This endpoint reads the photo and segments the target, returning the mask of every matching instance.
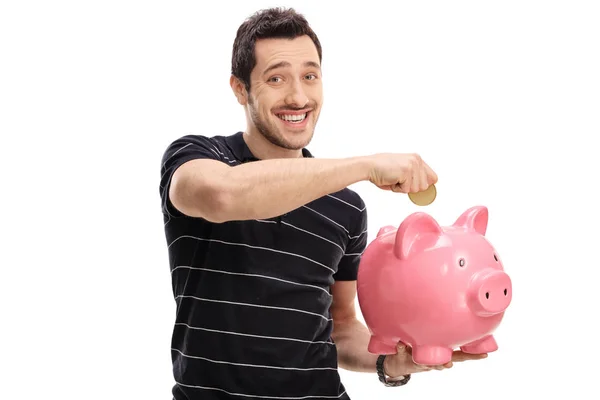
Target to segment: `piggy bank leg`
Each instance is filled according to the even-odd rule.
[[[412,351],[413,360],[416,364],[425,365],[441,365],[450,362],[452,359],[453,349],[445,347],[440,346],[422,345],[414,345]]]
[[[396,343],[383,340],[379,337],[372,335],[369,342],[368,347],[368,351],[373,354],[396,354],[397,350]]]
[[[475,354],[479,354],[492,352],[497,350],[498,346],[493,336],[489,335],[482,338],[476,341],[469,343],[465,345],[461,346],[461,350],[466,353]]]

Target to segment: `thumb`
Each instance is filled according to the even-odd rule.
[[[407,345],[401,341],[399,341],[396,346],[396,348],[398,353],[402,352],[411,354],[411,350],[410,346]]]

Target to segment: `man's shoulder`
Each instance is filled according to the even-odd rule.
[[[213,135],[193,133],[187,133],[180,136],[173,140],[169,143],[169,147],[179,144],[185,143],[185,144],[189,143],[201,145],[207,145],[205,144],[216,145],[224,145],[228,141],[240,133],[235,133],[228,135]]]
[[[317,206],[325,215],[339,222],[346,221],[343,225],[347,225],[350,226],[355,224],[357,220],[361,220],[366,217],[366,205],[361,195],[356,191],[351,188],[347,187],[338,191],[326,195],[316,200],[316,204],[321,204],[321,206]]]
[[[329,196],[340,202],[344,203],[359,211],[363,211],[366,207],[365,203],[361,195],[355,190],[349,187],[347,187],[337,192],[331,193]]]
[[[236,135],[240,135],[240,132],[227,135],[213,135],[194,133],[187,133],[179,136],[169,142],[166,146],[163,152],[163,163],[167,160],[177,155],[177,157],[185,157],[184,154],[204,154],[209,155],[214,154],[217,159],[224,158],[228,160],[233,158],[232,150],[232,146],[237,140]]]
[[[328,218],[334,221],[339,225],[343,226],[349,234],[356,235],[366,229],[367,219],[367,208],[365,202],[360,194],[355,190],[349,187],[347,187],[322,197],[316,201],[324,202],[317,206],[317,210]]]

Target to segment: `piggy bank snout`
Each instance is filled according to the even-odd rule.
[[[505,311],[508,307],[512,299],[512,283],[510,278],[505,272],[496,270],[487,270],[480,273],[475,277],[471,283],[469,290],[469,306],[476,315],[483,316],[490,316],[498,314]]]

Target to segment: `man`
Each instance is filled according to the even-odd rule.
[[[401,193],[421,191],[437,181],[437,176],[421,158],[413,154],[380,154],[340,159],[317,159],[305,148],[311,140],[322,107],[321,44],[305,19],[292,9],[270,9],[255,14],[240,26],[233,46],[231,87],[248,120],[245,131],[227,136],[188,135],[175,140],[164,153],[160,187],[174,294],[177,310],[172,342],[175,399],[308,398],[349,399],[338,373],[338,366],[354,371],[379,372],[381,381],[406,383],[411,373],[433,369],[413,364],[409,350],[399,346],[397,354],[379,357],[366,351],[370,332],[356,318],[355,305],[357,264],[367,243],[367,212],[360,196],[346,186],[367,180],[383,189]],[[481,358],[456,352],[454,359]]]

